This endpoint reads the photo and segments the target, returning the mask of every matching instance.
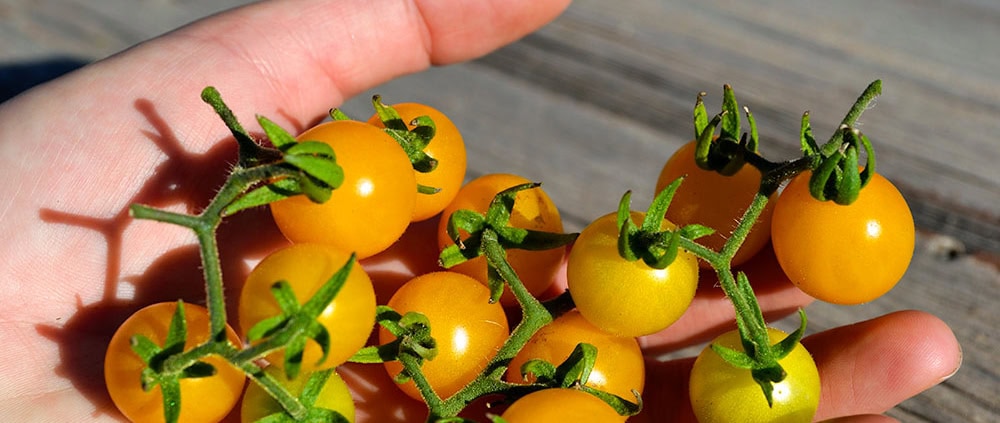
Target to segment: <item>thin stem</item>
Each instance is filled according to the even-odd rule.
[[[218,341],[225,338],[227,320],[221,269],[219,254],[215,234],[216,225],[212,225],[210,228],[195,230],[199,240],[203,268],[203,272],[206,283],[206,301],[210,319],[210,332]]]
[[[439,408],[431,408],[431,416],[448,417],[457,415],[466,405],[475,399],[487,394],[505,391],[510,385],[499,381],[511,361],[537,331],[552,321],[553,316],[540,301],[530,294],[506,259],[505,251],[498,241],[497,234],[492,230],[488,229],[484,231],[482,240],[486,258],[497,270],[521,305],[522,311],[522,320],[512,331],[508,338],[489,362],[484,371],[471,382],[458,392],[439,404]]]
[[[418,357],[412,354],[404,352],[398,356],[398,360],[402,365],[424,399],[427,405],[431,415],[439,417],[452,416],[436,413],[435,410],[445,410],[444,402],[431,386],[421,369],[421,364]]]

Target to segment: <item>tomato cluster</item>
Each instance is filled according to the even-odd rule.
[[[636,338],[665,330],[685,313],[697,292],[700,273],[718,269],[718,261],[738,267],[772,244],[782,269],[801,290],[824,301],[845,304],[865,303],[885,293],[902,277],[912,253],[914,236],[910,211],[894,186],[876,173],[853,205],[845,206],[818,201],[809,194],[809,171],[799,174],[779,193],[764,190],[762,170],[748,164],[728,176],[696,165],[697,140],[682,146],[664,165],[655,186],[660,195],[647,212],[630,210],[624,201],[617,212],[597,217],[578,234],[565,238],[558,208],[542,188],[518,174],[487,174],[466,181],[466,153],[461,134],[448,116],[424,104],[406,103],[388,107],[376,102],[376,114],[364,122],[339,117],[302,132],[294,142],[319,142],[331,147],[343,178],[324,203],[299,194],[268,203],[276,224],[291,243],[262,259],[245,280],[237,303],[239,333],[211,334],[208,309],[188,304],[182,320],[173,302],[141,309],[118,329],[105,357],[105,378],[114,403],[132,421],[162,421],[165,402],[157,385],[181,393],[179,421],[220,421],[238,402],[248,373],[254,380],[243,397],[241,416],[247,422],[290,413],[287,402],[298,400],[311,418],[355,419],[351,393],[335,370],[346,361],[382,362],[386,373],[411,398],[440,404],[486,376],[504,379],[482,386],[519,386],[501,417],[507,421],[624,421],[646,381],[645,360]],[[763,368],[745,348],[745,335],[734,331],[721,336],[696,359],[690,381],[692,404],[700,421],[728,421],[736,414],[754,413],[752,421],[809,420],[817,407],[819,384],[815,365],[800,343],[789,344],[774,360],[789,376],[776,379],[766,400],[755,372]],[[724,257],[723,248],[741,227],[749,203],[758,197],[767,201],[738,238],[739,247]],[[174,356],[206,345],[222,345],[172,374]],[[383,262],[408,261],[404,282],[387,282],[378,270]],[[428,250],[446,252],[457,249],[463,257],[443,268]],[[568,287],[564,294],[548,298],[559,272],[564,270]],[[771,330],[762,335],[778,346],[787,335]],[[576,239],[568,249],[563,243],[538,247],[555,239]],[[742,369],[732,363],[738,353],[750,358]],[[525,334],[518,330],[540,319],[544,322]],[[183,398],[213,397],[194,406]],[[286,390],[285,397],[275,396],[275,388]]]

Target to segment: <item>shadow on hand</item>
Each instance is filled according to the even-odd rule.
[[[55,374],[71,381],[76,389],[94,404],[98,415],[115,409],[105,388],[103,374],[104,354],[111,337],[120,324],[138,309],[158,302],[183,300],[189,303],[205,305],[204,280],[198,244],[193,244],[173,249],[159,257],[139,275],[121,275],[123,235],[133,220],[127,206],[109,218],[76,215],[49,209],[40,209],[40,217],[44,222],[88,228],[102,234],[108,245],[103,297],[100,301],[84,305],[77,299],[77,312],[61,325],[38,324],[38,332],[58,345],[61,362],[54,370]],[[225,180],[231,165],[237,158],[236,142],[231,139],[219,140],[208,152],[197,154],[185,151],[166,122],[158,114],[149,100],[140,100],[135,103],[136,109],[143,114],[153,127],[152,131],[143,130],[142,134],[161,149],[166,158],[128,203],[160,207],[181,205],[189,213],[196,213],[208,203]],[[235,317],[235,305],[242,283],[249,271],[248,262],[262,257],[285,241],[275,226],[266,207],[247,210],[225,220],[218,230],[217,237],[226,290],[228,314]],[[128,290],[123,281],[135,288],[131,297],[121,294]]]

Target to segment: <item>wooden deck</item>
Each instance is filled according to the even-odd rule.
[[[696,93],[706,91],[709,110],[718,110],[722,84],[732,84],[741,103],[751,106],[760,127],[764,153],[776,158],[796,155],[799,116],[810,109],[817,138],[826,138],[860,92],[873,79],[883,79],[884,95],[862,119],[866,133],[876,140],[880,172],[896,182],[911,204],[919,231],[917,251],[911,268],[896,290],[869,305],[847,307],[816,304],[809,308],[812,332],[902,309],[918,309],[936,313],[953,327],[964,349],[964,366],[955,377],[888,412],[904,422],[993,422],[1000,419],[1000,335],[995,326],[1000,317],[1000,122],[1000,3],[994,0],[884,1],[813,1],[632,0],[625,2],[578,0],[561,18],[537,33],[476,62],[436,69],[373,89],[391,101],[425,101],[447,111],[464,131],[470,151],[470,176],[491,172],[516,172],[541,182],[563,211],[569,230],[579,230],[589,220],[613,209],[623,190],[633,189],[637,203],[650,197],[659,167],[674,148],[691,138],[690,112]],[[236,0],[0,0],[0,94],[7,95],[85,62],[97,59],[207,14],[245,2]],[[344,109],[367,115],[369,92],[348,103]]]

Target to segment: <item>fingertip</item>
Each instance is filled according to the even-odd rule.
[[[516,0],[473,2],[467,2],[460,8],[451,3],[434,0],[432,1],[416,1],[415,4],[423,19],[429,35],[431,48],[429,55],[433,64],[448,64],[472,59],[483,55],[500,46],[514,41],[554,19],[568,7],[570,0]],[[455,25],[460,21],[463,25]]]
[[[831,418],[862,413],[881,413],[952,376],[961,364],[961,349],[953,332],[945,322],[933,315],[918,311],[900,311],[874,319],[830,330],[804,339],[803,343],[812,354],[820,371],[822,384],[820,408],[817,413],[818,418]]]

